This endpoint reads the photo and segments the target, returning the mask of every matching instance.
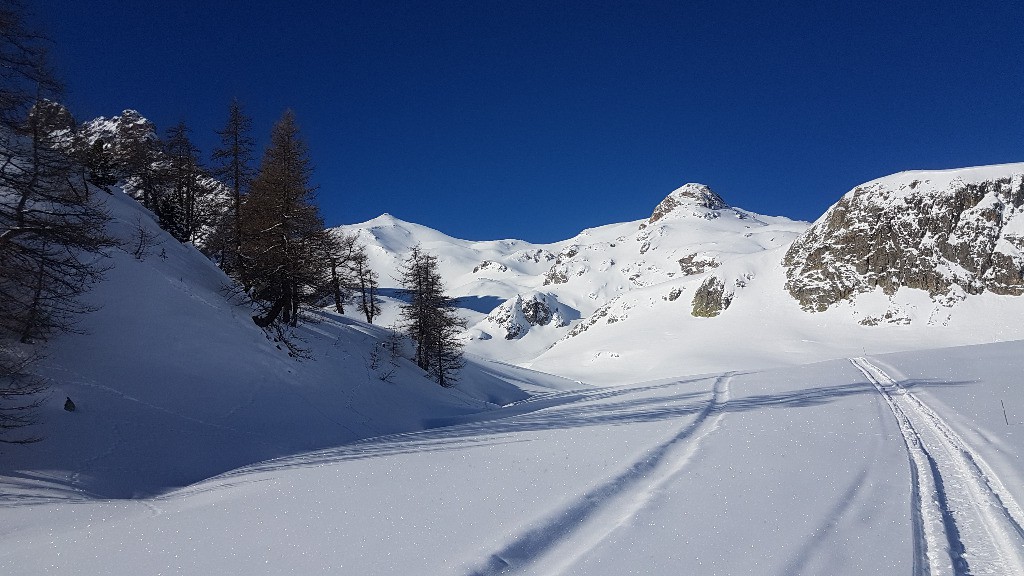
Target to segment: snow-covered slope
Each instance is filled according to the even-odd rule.
[[[518,240],[474,242],[451,238],[431,229],[385,215],[364,223],[339,228],[346,233],[357,233],[369,247],[372,264],[380,271],[385,285],[398,277],[398,266],[411,247],[418,243],[437,256],[451,296],[458,297],[470,322],[469,349],[473,354],[513,362],[529,362],[566,336],[606,316],[606,307],[618,298],[641,289],[661,285],[666,294],[676,285],[737,258],[788,245],[807,225],[778,217],[765,217],[729,207],[717,194],[701,184],[687,184],[668,195],[654,210],[650,219],[591,228],[568,240],[541,246]],[[539,301],[558,322],[531,322],[521,309]]]
[[[43,444],[4,447],[0,459],[0,574],[500,574],[1024,574],[1024,456],[1022,452],[1024,340],[949,349],[954,344],[1021,338],[1024,299],[988,289],[950,303],[909,285],[868,289],[813,314],[789,293],[783,257],[807,225],[733,209],[705,186],[688,185],[670,194],[647,220],[591,229],[566,242],[538,246],[519,241],[468,242],[386,216],[347,230],[360,232],[383,279],[417,241],[440,257],[446,281],[476,321],[470,331],[470,362],[457,389],[440,389],[406,360],[386,354],[384,330],[330,313],[298,332],[314,359],[295,361],[251,323],[249,310],[226,302],[223,275],[194,249],[166,238],[137,258],[128,251],[115,253],[109,278],[89,296],[103,309],[84,320],[90,335],[58,337],[43,368],[55,385],[43,415]],[[124,195],[108,197],[116,233],[128,243],[142,230],[158,234],[151,217]],[[480,357],[511,358],[563,378]],[[72,396],[79,410],[64,412],[63,396]],[[1001,183],[991,197],[1005,203]]]
[[[52,396],[44,407],[38,432],[46,439],[38,445],[0,447],[0,492],[10,495],[47,486],[58,499],[79,493],[121,497],[151,493],[182,485],[259,460],[388,433],[420,429],[457,416],[491,409],[529,396],[517,383],[526,379],[530,388],[559,385],[560,379],[535,375],[524,379],[522,369],[491,363],[470,363],[458,389],[441,389],[406,359],[393,357],[381,346],[388,336],[385,330],[324,312],[319,321],[300,329],[296,334],[313,359],[294,360],[250,320],[251,309],[228,303],[226,276],[193,247],[177,242],[157,227],[152,215],[124,194],[103,195],[114,220],[110,230],[125,242],[125,250],[113,252],[107,279],[86,296],[99,310],[82,318],[85,335],[63,334],[50,343],[40,371],[52,382]],[[139,258],[133,256],[141,229],[158,238]],[[78,409],[70,414],[62,409],[66,397],[71,397]]]
[[[635,385],[550,394],[467,419],[452,427],[380,438],[254,465],[154,498],[127,500],[82,499],[41,501],[32,494],[0,499],[0,572],[7,574],[379,574],[569,574],[573,575],[670,574],[1024,574],[1024,513],[1024,456],[1018,436],[1024,428],[1024,405],[1017,375],[1024,369],[1024,343],[1010,343],[835,361],[773,370],[675,378]]]
[[[637,381],[677,374],[804,363],[864,353],[958,345],[1024,338],[1024,324],[1010,320],[1024,313],[1024,299],[1017,297],[1024,260],[1016,250],[1019,205],[1024,201],[1023,164],[946,171],[901,173],[858,186],[813,225],[749,213],[732,207],[705,185],[688,184],[670,193],[653,211],[649,219],[586,230],[572,239],[548,245],[532,245],[521,241],[471,242],[453,239],[423,227],[386,217],[344,229],[361,233],[387,271],[418,241],[440,257],[452,295],[462,297],[471,326],[467,334],[471,353],[595,383]],[[559,323],[531,322],[523,304],[558,312]],[[807,304],[816,298],[829,303],[811,314]]]

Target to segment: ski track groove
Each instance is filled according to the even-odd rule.
[[[717,377],[711,391],[712,397],[694,419],[669,440],[653,448],[618,475],[580,496],[575,502],[548,516],[540,524],[521,533],[487,559],[484,564],[470,571],[470,576],[486,576],[524,572],[554,576],[563,572],[588,552],[595,548],[620,526],[626,523],[649,503],[659,488],[685,467],[699,447],[701,440],[716,429],[724,414],[722,407],[729,401],[729,386],[733,372]]]
[[[914,574],[936,576],[943,574],[965,575],[972,574],[1024,575],[1024,514],[992,469],[938,414],[917,397],[903,388],[882,369],[864,357],[850,359],[883,397],[897,421],[908,451],[911,468],[915,553]]]

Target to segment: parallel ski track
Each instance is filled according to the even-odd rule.
[[[897,420],[908,451],[914,484],[912,492],[916,558],[914,575],[1024,575],[1024,513],[989,466],[939,415],[916,396],[903,388],[882,369],[864,357],[850,359],[883,397]]]
[[[469,573],[474,576],[520,573],[550,576],[560,574],[603,541],[617,528],[626,523],[648,504],[660,487],[685,467],[698,448],[702,439],[716,429],[724,413],[722,409],[729,398],[732,373],[717,377],[712,389],[712,397],[695,418],[670,439],[654,448],[615,477],[583,494],[572,504],[555,512],[537,526],[521,534],[489,557],[483,564]]]

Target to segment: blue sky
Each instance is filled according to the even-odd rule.
[[[503,1],[339,2],[34,0],[37,19],[56,41],[55,58],[70,88],[67,101],[79,120],[137,109],[163,129],[185,119],[199,145],[209,152],[231,99],[238,96],[253,117],[261,146],[283,109],[292,108],[311,147],[322,212],[328,225],[359,222],[385,212],[467,239],[520,238],[542,243],[571,237],[583,228],[646,217],[667,192],[688,181],[705,182],[732,204],[760,213],[813,220],[855,184],[897,171],[1024,161],[1024,2],[850,2],[603,2]]]

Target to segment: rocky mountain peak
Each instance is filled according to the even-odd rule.
[[[716,211],[729,208],[723,199],[706,185],[697,183],[688,183],[673,191],[657,205],[649,219],[641,225],[641,229],[670,215],[692,215],[705,218],[713,218],[717,216]]]
[[[788,279],[786,287],[805,309],[821,311],[858,293],[880,288],[890,296],[902,287],[925,290],[935,299],[953,294],[977,294],[988,291],[998,294],[1024,295],[1024,163],[946,171],[901,173],[870,182],[852,189],[791,246],[783,260]]]
[[[158,137],[155,125],[135,110],[124,110],[120,115],[109,117],[99,117],[82,124],[80,131],[85,143],[90,145],[98,140],[102,140],[118,154],[122,149],[131,147],[133,142],[137,143],[145,140],[156,141]]]

